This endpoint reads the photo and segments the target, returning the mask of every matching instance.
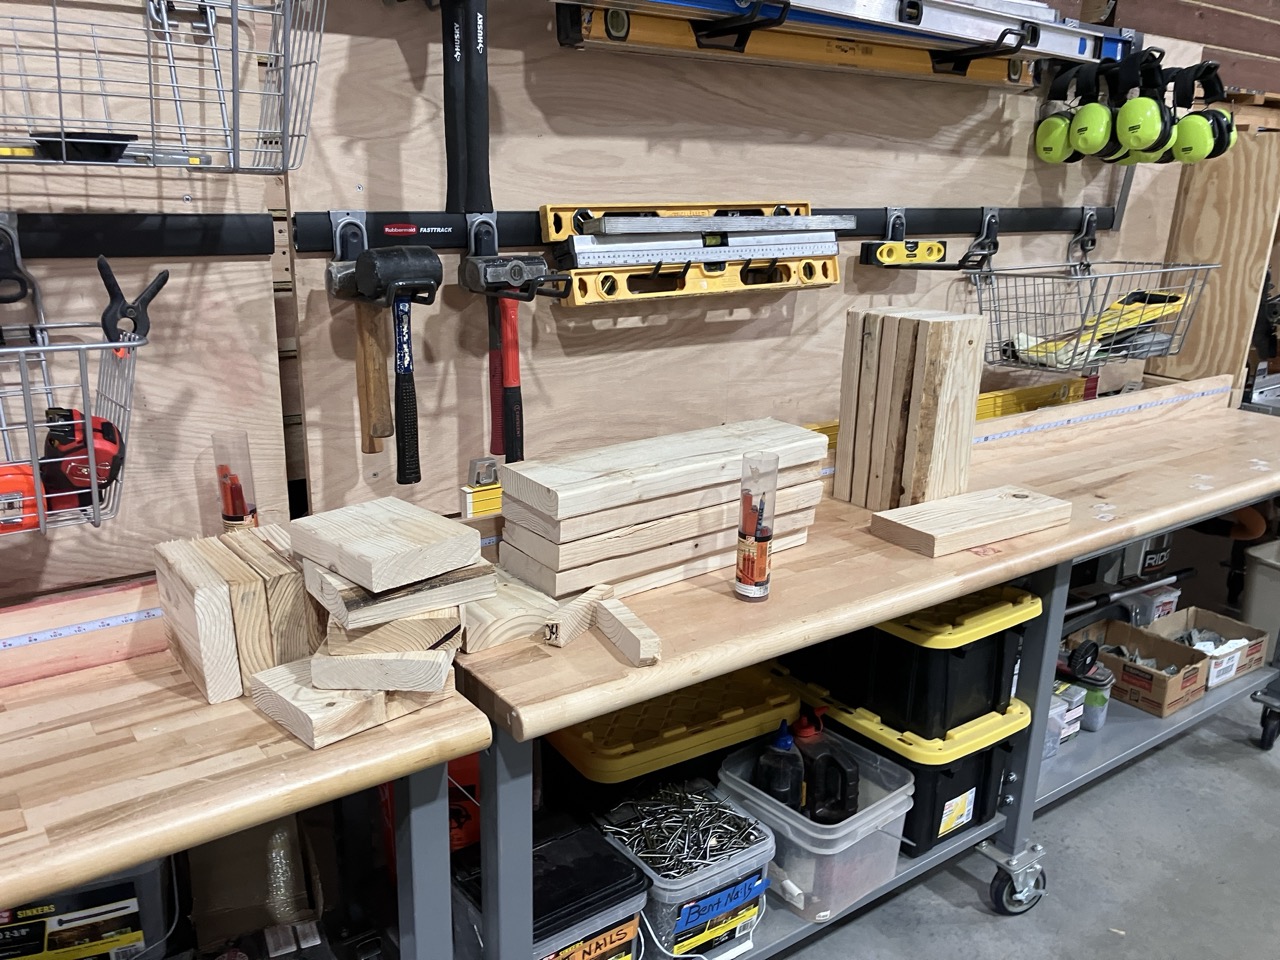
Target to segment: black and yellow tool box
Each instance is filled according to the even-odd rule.
[[[1040,615],[1043,606],[1036,596],[1007,586],[980,591],[781,658],[780,662],[799,680],[821,682],[839,702],[868,709],[887,725],[929,739],[941,738],[950,730],[993,712],[1002,713],[1009,707],[1020,646],[1018,626]]]
[[[853,709],[832,696],[825,687],[793,678],[785,667],[775,663],[773,670],[780,682],[791,685],[807,705],[823,709],[824,720],[847,734],[856,742],[906,768],[915,778],[914,804],[904,823],[902,852],[910,857],[929,852],[942,838],[992,820],[999,809],[1018,739],[1026,737],[1031,718],[1029,706],[1013,698],[1004,712],[991,712],[946,732],[941,738],[929,738],[886,725],[879,716],[865,708]]]

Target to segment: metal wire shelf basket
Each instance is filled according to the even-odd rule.
[[[1087,371],[1115,361],[1171,355],[1179,352],[1196,315],[1207,279],[1219,265],[1128,261],[1074,262],[972,272],[980,311],[989,318],[987,362],[1045,369]]]
[[[310,118],[327,0],[109,0],[105,4],[74,0],[49,0],[42,12],[0,17],[0,163],[139,165],[220,172],[279,173],[296,168],[302,161]]]

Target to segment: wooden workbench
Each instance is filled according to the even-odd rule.
[[[627,603],[663,638],[663,659],[658,665],[634,669],[594,631],[562,650],[525,640],[461,658],[460,683],[466,694],[517,740],[527,740],[606,713],[954,597],[1280,493],[1280,419],[1228,409],[1221,389],[1215,387],[1207,398],[1158,405],[1147,413],[1049,429],[1042,425],[1061,415],[1043,411],[1024,422],[1032,429],[974,446],[969,489],[1019,484],[1075,503],[1071,524],[937,559],[928,559],[869,535],[867,511],[832,499],[822,502],[805,546],[781,553],[775,560],[771,600],[761,605],[734,600],[729,569],[628,598]],[[1113,407],[1132,401],[1106,401]]]
[[[314,752],[256,710],[247,698],[209,706],[168,653],[159,653],[0,689],[0,904],[13,905],[430,767],[488,746],[492,730],[485,716],[458,694],[403,718]]]

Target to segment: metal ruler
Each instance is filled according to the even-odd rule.
[[[783,233],[792,234],[803,231],[832,231],[857,229],[857,219],[853,216],[719,216],[701,217],[655,216],[644,217],[608,216],[584,220],[579,229],[580,233],[597,236],[616,236],[642,234],[678,233]]]
[[[791,233],[737,235],[730,233],[703,234],[693,233],[662,235],[660,240],[641,241],[633,235],[613,236],[573,236],[556,251],[563,255],[564,267],[586,268],[628,265],[699,263],[717,263],[729,261],[772,260],[835,256],[840,252],[834,231],[800,231]]]
[[[1134,32],[1083,24],[1073,20],[1045,19],[1043,11],[1007,2],[995,2],[979,7],[948,0],[793,0],[784,22],[773,29],[844,39],[861,38],[885,43],[942,48],[995,43],[1006,29],[1022,31],[1027,38],[1017,56],[1024,58],[1054,57],[1083,62],[1095,62],[1103,57],[1121,58],[1131,52]],[[686,19],[725,19],[742,16],[744,10],[736,0],[606,0],[608,8]],[[762,19],[780,15],[781,5],[767,3],[759,12]]]
[[[44,630],[0,639],[0,650],[12,649],[69,636],[89,634],[96,631],[159,618],[163,616],[163,608],[156,607]]]

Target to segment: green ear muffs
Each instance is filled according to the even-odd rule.
[[[1139,96],[1129,99],[1118,109],[1115,120],[1118,138],[1121,144],[1131,150],[1150,152],[1164,149],[1169,145],[1174,124],[1172,112],[1164,100],[1165,89],[1160,61],[1164,53],[1153,48],[1142,52],[1137,68],[1140,86]],[[1127,57],[1121,68],[1121,87],[1126,91],[1139,84],[1129,82],[1134,68]]]
[[[1078,65],[1066,69],[1055,78],[1049,89],[1046,105],[1057,102],[1057,106],[1037,123],[1034,138],[1035,154],[1042,160],[1049,163],[1076,163],[1085,156],[1071,145],[1070,132],[1074,111],[1067,107],[1066,102],[1071,85],[1082,66]]]
[[[1076,80],[1076,89],[1081,101],[1071,120],[1069,137],[1072,148],[1083,155],[1092,156],[1103,152],[1111,141],[1114,126],[1112,108],[1099,100],[1098,75],[1111,61],[1104,61],[1099,64],[1089,64],[1082,66]]]
[[[1164,147],[1146,151],[1131,151],[1131,155],[1136,158],[1137,163],[1171,163],[1176,161],[1176,148],[1180,129],[1176,124],[1170,138]]]
[[[1232,116],[1224,108],[1207,105],[1225,101],[1225,88],[1218,74],[1218,63],[1207,61],[1179,72],[1174,83],[1175,105],[1188,110],[1194,105],[1196,81],[1203,87],[1206,109],[1189,113],[1177,122],[1178,145],[1175,150],[1176,159],[1185,164],[1194,164],[1223,155],[1237,140]]]

